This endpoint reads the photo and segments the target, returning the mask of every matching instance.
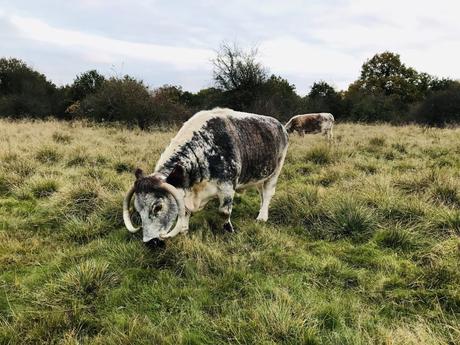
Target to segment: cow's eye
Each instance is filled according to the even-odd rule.
[[[160,210],[161,212],[162,206],[163,205],[159,204],[153,207],[153,213],[155,214],[159,212]]]

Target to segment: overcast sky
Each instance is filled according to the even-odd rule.
[[[47,0],[0,0],[0,56],[15,57],[22,59],[60,85],[72,82],[76,75],[90,69],[96,69],[105,75],[114,76],[129,74],[144,80],[148,85],[155,87],[165,84],[182,85],[185,90],[195,91],[212,85],[212,65],[210,61],[222,41],[237,42],[244,47],[258,46],[261,60],[271,73],[280,75],[296,85],[298,92],[303,95],[317,79],[332,83],[338,89],[343,89],[358,77],[362,63],[376,53],[388,50],[399,53],[406,64],[419,70],[442,77],[460,78],[460,0],[419,1],[407,0],[328,0],[300,1],[291,0],[231,1],[196,0],[192,1],[158,0],[75,0],[71,1]]]

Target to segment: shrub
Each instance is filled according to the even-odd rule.
[[[38,117],[44,117],[53,114],[56,93],[57,89],[55,85],[48,81],[44,75],[34,70],[28,66],[21,60],[15,59],[0,58],[0,116],[21,117],[27,116]]]
[[[460,123],[460,83],[454,82],[444,90],[438,90],[431,93],[421,102],[414,112],[414,116],[417,122],[427,123],[428,125],[441,126],[448,124]]]
[[[153,107],[152,98],[147,87],[142,82],[128,76],[121,78],[111,78],[105,81],[101,87],[94,93],[87,96],[81,103],[81,115],[99,122],[120,122],[131,125],[137,125],[142,128],[146,128],[151,125],[154,119],[152,111]]]

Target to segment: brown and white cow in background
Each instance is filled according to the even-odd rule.
[[[291,133],[295,131],[301,136],[304,136],[305,133],[312,134],[321,133],[327,137],[327,139],[332,140],[333,138],[333,131],[334,118],[332,114],[328,113],[313,113],[307,114],[297,115],[291,118],[285,126],[288,133]]]
[[[129,209],[130,201],[134,194],[134,205],[142,220],[143,241],[155,245],[162,243],[162,239],[174,236],[188,230],[190,215],[204,207],[208,201],[214,198],[219,198],[219,211],[225,219],[224,230],[233,231],[230,219],[235,191],[241,190],[254,186],[259,190],[261,197],[261,206],[257,220],[267,221],[269,203],[275,191],[276,183],[284,162],[288,145],[288,136],[284,127],[279,121],[271,117],[233,111],[234,110],[218,108],[197,113],[186,122],[162,154],[153,173],[145,176],[140,169],[136,170],[136,179],[133,186],[128,192],[123,203],[123,215],[125,224],[130,233],[140,230],[132,225]]]

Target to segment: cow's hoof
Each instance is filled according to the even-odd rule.
[[[224,233],[225,232],[233,233],[234,231],[234,229],[231,223],[230,222],[226,222],[223,226]]]

